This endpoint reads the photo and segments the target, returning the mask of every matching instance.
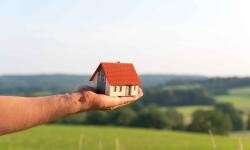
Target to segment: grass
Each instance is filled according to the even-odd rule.
[[[233,104],[236,108],[243,111],[243,119],[246,121],[248,119],[248,115],[250,112],[250,87],[246,87],[242,88],[237,88],[229,90],[229,94],[225,95],[219,96],[216,97],[217,102],[225,102]]]
[[[140,149],[147,150],[159,150],[163,149],[176,150],[190,150],[188,149],[197,150],[211,150],[212,148],[211,139],[208,134],[198,134],[182,132],[177,132],[161,130],[138,129],[134,128],[110,127],[84,126],[69,126],[48,125],[39,127],[30,130],[0,137],[0,149],[9,150],[34,150],[32,149],[41,150],[47,149],[54,150],[78,150],[82,149],[103,150],[136,150]],[[217,149],[221,149],[234,150],[240,148],[239,139],[240,137],[240,142],[245,149],[250,149],[250,134],[246,134],[242,139],[242,134],[231,136],[214,136],[215,145]]]
[[[192,117],[192,113],[198,110],[209,110],[213,109],[213,106],[195,105],[197,106],[183,106],[175,107],[175,109],[183,115],[185,124],[189,124],[191,121]]]
[[[217,102],[225,102],[233,104],[235,107],[243,112],[243,118],[245,122],[246,122],[248,118],[248,114],[250,113],[250,87],[245,87],[243,88],[236,88],[229,90],[229,94],[225,95],[219,96],[216,97]]]
[[[244,111],[248,111],[249,113],[250,107],[250,87],[246,87],[244,88],[238,88],[229,90],[229,94],[227,95],[217,96],[216,99],[218,102],[225,102],[232,103],[235,107]]]
[[[212,140],[208,134],[202,134],[183,132],[178,132],[162,130],[143,129],[116,127],[108,127],[86,126],[69,126],[47,125],[39,127],[30,130],[0,137],[0,149],[9,150],[34,150],[32,149],[41,150],[47,149],[54,150],[83,150],[87,149],[100,150],[136,150],[140,149],[147,150],[155,149],[159,150],[163,149],[178,150],[190,150],[188,149],[197,150],[209,150],[213,149]],[[216,149],[225,149],[229,150],[242,149],[250,149],[250,133],[243,132],[239,132],[228,136],[214,136],[214,138]],[[227,102],[231,103],[238,108],[248,113],[250,109],[250,87],[245,88],[231,89],[228,95],[217,96],[216,99],[219,102]],[[176,107],[177,111],[181,112],[184,116],[185,122],[188,123],[191,121],[191,116],[193,112],[200,109],[203,110],[208,110],[214,108],[211,106],[185,106],[183,107]]]
[[[226,95],[216,96],[216,98],[215,98],[217,102],[225,102],[233,104],[236,108],[243,111],[244,113],[243,115],[245,122],[248,118],[248,113],[250,113],[250,87],[246,87],[242,88],[235,88],[228,91],[230,92]],[[176,107],[177,111],[178,111],[183,114],[185,123],[187,124],[191,122],[191,117],[193,112],[197,110],[208,110],[213,109],[213,106],[182,106],[180,107]]]

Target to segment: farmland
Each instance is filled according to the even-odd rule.
[[[158,130],[133,128],[111,127],[85,126],[68,126],[48,125],[39,127],[23,132],[21,132],[0,137],[0,149],[11,150],[30,150],[34,149],[41,150],[47,149],[58,150],[62,150],[95,149],[99,150],[103,149],[114,150],[120,149],[124,150],[128,149],[132,150],[141,149],[149,150],[152,149],[169,149],[173,150],[186,149],[198,150],[200,149],[207,150],[212,150],[211,137],[207,134],[202,134],[183,132],[177,132],[165,130]],[[246,149],[250,149],[250,135],[246,134],[236,134],[229,136],[214,136],[215,145],[217,149],[221,149],[234,150],[242,147]]]
[[[236,108],[247,111],[248,110],[250,110],[250,87],[246,87],[244,88],[237,88],[229,90],[229,94],[227,95],[217,96],[216,98],[218,102],[228,102],[233,104]]]
[[[238,88],[230,89],[227,95],[223,95],[217,96],[215,97],[216,101],[216,102],[223,103],[229,103],[233,104],[236,108],[242,111],[243,111],[243,116],[246,121],[247,117],[248,112],[249,114],[250,108],[250,87],[246,87],[242,88]],[[177,111],[183,114],[185,123],[187,124],[190,123],[192,113],[197,110],[208,110],[213,109],[213,106],[205,105],[206,106],[201,106],[197,105],[199,106],[184,106],[174,107],[178,110]]]
[[[183,115],[185,124],[189,124],[191,121],[192,117],[191,117],[193,112],[197,111],[198,110],[209,110],[213,109],[213,106],[202,106],[199,105],[195,106],[182,106],[176,107],[176,110],[182,114]]]
[[[145,150],[154,149],[185,149],[201,149],[203,150],[216,148],[217,149],[250,149],[250,133],[246,132],[242,132],[232,133],[227,136],[219,136],[217,135],[212,138],[207,133],[201,134],[193,132],[189,132],[165,130],[159,130],[143,128],[132,128],[108,126],[89,126],[51,125],[43,125],[45,126],[38,127],[25,131],[0,137],[0,149],[9,150],[31,150],[36,149],[41,150],[45,149],[76,150],[84,149],[111,150],[141,149]],[[242,87],[240,88],[232,88],[224,95],[214,96],[215,102],[226,102],[231,103],[244,113],[244,118],[246,122],[248,112],[250,109],[250,87]],[[199,105],[193,105],[161,106],[162,110],[167,110],[167,108],[174,108],[183,115],[185,124],[188,125],[191,121],[191,116],[194,111],[199,110],[210,110],[214,108],[213,104],[211,105]],[[67,90],[67,85],[64,89],[59,90],[56,88],[52,91],[46,88],[36,91],[31,91],[28,89],[19,95],[37,96],[38,95],[47,95],[59,91]],[[182,90],[191,89],[184,86],[177,86]],[[86,124],[83,120],[80,124]],[[138,110],[134,110],[137,115]],[[156,102],[154,98],[152,102]],[[84,117],[79,118],[84,120]],[[59,87],[65,87],[60,85]],[[111,124],[105,124],[110,126]]]

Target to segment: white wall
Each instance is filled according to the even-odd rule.
[[[135,87],[133,86],[131,91],[131,95],[134,96],[138,95],[139,86],[137,84]]]
[[[126,92],[127,86],[122,86],[122,90],[120,92],[120,86],[117,86],[117,89],[115,93],[114,90],[115,86],[110,86],[109,82],[108,81],[106,77],[105,80],[106,78],[105,93],[106,95],[115,96],[126,96]],[[131,96],[136,96],[138,93],[139,86],[138,85],[133,85],[131,91]],[[92,83],[94,88],[97,88],[97,82],[98,72],[97,72],[93,79]],[[133,87],[135,86],[135,88]]]
[[[117,88],[116,92],[114,91],[115,87],[116,86],[111,86],[107,87],[109,90],[108,94],[111,96],[127,96],[126,94],[127,86],[122,86],[122,90],[120,92],[120,86],[117,86]],[[134,86],[132,86],[131,92],[131,96],[135,96],[138,95],[138,91],[139,87],[137,84],[134,89]]]
[[[122,86],[122,90],[120,92],[120,86],[117,86],[116,92],[114,91],[115,87],[116,86],[110,86],[110,96],[125,96],[126,94],[126,86]]]

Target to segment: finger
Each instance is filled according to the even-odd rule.
[[[94,95],[96,96],[95,100],[99,101],[95,104],[99,104],[96,106],[99,106],[99,109],[104,110],[112,110],[116,108],[124,106],[134,102],[143,96],[143,93],[140,87],[138,93],[138,95],[137,96],[121,97],[117,97],[109,96],[102,94],[98,94]]]
[[[111,110],[117,107],[118,106],[125,104],[131,101],[134,99],[131,100],[131,98],[129,97],[127,98],[122,98],[109,96],[104,95],[100,94],[98,94],[97,93],[95,101],[96,99],[97,103],[96,101],[97,106],[96,107],[101,109],[104,110]],[[129,98],[130,98],[130,99],[127,99]]]
[[[140,98],[144,95],[142,90],[143,89],[139,88],[138,95]]]
[[[138,95],[130,97],[121,97],[119,98],[123,100],[123,98],[126,102],[126,100],[129,101],[135,101],[139,99],[143,96],[143,93],[141,88],[139,88],[139,90]]]
[[[127,105],[136,101],[141,97],[142,97],[143,94],[141,93],[136,96],[130,97],[114,97],[112,100],[112,102],[110,102],[108,107],[106,108],[112,108],[110,109],[115,108],[121,107]]]
[[[126,106],[134,102],[129,102],[124,104],[123,104],[113,107],[112,110],[115,109]]]
[[[133,102],[128,102],[128,103],[120,105],[119,105],[112,107],[108,107],[101,110],[109,111],[112,110],[122,107],[123,107],[132,103]]]
[[[143,95],[142,89],[140,88],[139,87],[138,95],[134,96],[123,96],[119,97],[115,96],[109,96],[102,94],[96,94],[96,99],[101,100],[104,102],[108,101],[111,102],[117,103],[118,101],[118,103],[123,101],[124,102],[126,103],[128,101],[134,101],[142,97]]]
[[[136,101],[141,97],[143,96],[143,93],[140,93],[139,95],[132,98],[132,100],[128,100],[132,97],[120,97],[120,101],[121,100],[125,103],[122,103],[118,105],[112,107],[108,107],[102,110],[104,110],[108,111],[112,110],[122,107],[123,107],[132,103]],[[125,99],[127,100],[122,100]]]

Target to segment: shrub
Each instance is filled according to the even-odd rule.
[[[192,122],[188,128],[190,131],[203,132],[208,132],[210,129],[213,133],[218,134],[228,134],[231,130],[232,127],[231,122],[229,116],[225,113],[221,111],[217,110],[209,110],[207,111],[199,110],[195,112],[194,112],[192,116]]]
[[[232,126],[232,130],[236,131],[238,130],[242,130],[244,127],[244,122],[242,117],[240,113],[232,104],[228,103],[217,103],[215,106],[215,108],[229,115],[229,117],[231,121]]]
[[[132,121],[136,119],[137,115],[135,112],[135,111],[128,107],[124,108],[112,111],[111,113],[110,111],[109,119],[111,124],[118,125],[127,126],[131,125]]]

